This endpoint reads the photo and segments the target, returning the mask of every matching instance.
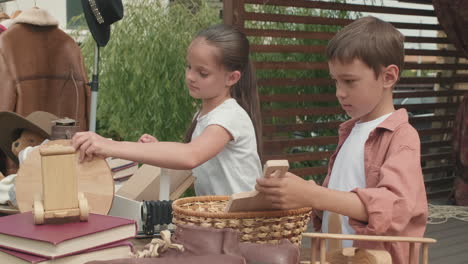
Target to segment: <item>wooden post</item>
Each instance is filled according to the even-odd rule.
[[[233,25],[235,20],[234,15],[234,3],[237,1],[233,0],[224,0],[223,3],[223,23],[227,25]]]
[[[236,0],[237,6],[237,17],[236,26],[243,31],[245,27],[245,23],[244,18],[245,9],[244,0],[238,0],[237,2]]]
[[[244,28],[244,22],[243,18],[244,8],[244,0],[224,0],[223,3],[223,23],[229,25],[233,25],[239,27],[242,31]]]
[[[316,252],[317,243],[316,245],[317,239],[313,238],[311,238],[311,263],[314,264],[315,264],[315,263],[317,259],[317,250]]]
[[[320,239],[320,264],[325,264],[326,262],[326,239]]]
[[[408,263],[412,263],[412,260],[414,256],[415,244],[416,243],[409,243],[409,258]]]
[[[430,246],[426,243],[423,243],[422,246],[422,264],[428,264],[428,246]]]
[[[328,229],[328,233],[341,234],[342,234],[342,226],[341,215],[338,214],[333,212],[329,212]],[[337,240],[333,239],[328,241],[328,250],[330,251],[339,250],[343,248],[343,244],[342,240]]]

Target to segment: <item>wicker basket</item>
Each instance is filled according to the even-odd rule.
[[[177,225],[193,225],[205,227],[224,228],[231,228],[239,231],[240,235],[239,239],[243,242],[266,243],[279,243],[280,240],[286,238],[296,245],[300,245],[302,234],[307,229],[307,224],[310,218],[311,208],[305,208],[290,210],[273,211],[251,212],[237,212],[229,213],[223,212],[230,196],[199,196],[179,199],[173,202],[173,223]]]

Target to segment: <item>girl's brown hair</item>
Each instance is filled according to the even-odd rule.
[[[241,75],[240,79],[230,90],[231,97],[235,99],[240,106],[247,112],[251,119],[256,132],[257,150],[261,158],[262,141],[260,107],[254,68],[250,60],[249,55],[250,47],[249,42],[245,35],[239,30],[232,26],[220,24],[212,26],[198,33],[195,38],[203,38],[211,45],[219,49],[219,63],[224,66],[227,71],[240,71]],[[184,142],[190,142],[192,135],[197,123],[196,118],[194,118],[185,136]]]

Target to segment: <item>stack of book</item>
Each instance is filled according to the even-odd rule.
[[[131,161],[123,159],[115,158],[107,158],[106,161],[110,169],[114,180],[117,181],[124,181],[131,177],[138,169],[138,163],[136,162]]]
[[[135,221],[122,218],[104,215],[90,214],[87,222],[76,222],[60,224],[35,225],[32,213],[28,212],[2,217],[0,217],[0,263],[39,263],[44,264],[49,263],[80,264],[94,260],[107,260],[130,257],[133,249],[132,244],[127,240],[136,236],[136,226]]]

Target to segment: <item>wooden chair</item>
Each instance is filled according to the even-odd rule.
[[[409,237],[383,236],[355,235],[349,235],[341,234],[341,216],[335,213],[330,213],[329,218],[329,233],[304,233],[302,237],[307,237],[311,238],[311,258],[310,262],[302,262],[300,263],[341,264],[359,263],[374,264],[391,264],[392,262],[389,252],[382,250],[375,250],[355,248],[342,248],[341,240],[388,242],[406,242],[410,243],[410,254],[408,263],[411,263],[412,256],[416,243],[422,244],[422,264],[428,264],[428,245],[437,241],[431,238]],[[319,251],[319,260],[317,263],[317,247]],[[329,241],[327,250],[326,241]]]

